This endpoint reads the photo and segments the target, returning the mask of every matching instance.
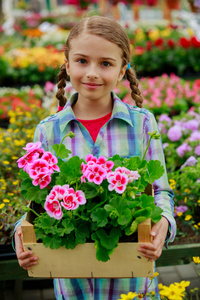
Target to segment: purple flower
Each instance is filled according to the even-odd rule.
[[[192,148],[186,143],[184,143],[176,149],[176,151],[179,157],[183,157],[186,151],[187,152],[192,150]]]
[[[163,143],[163,149],[167,148],[169,145],[169,143]]]
[[[178,213],[181,213],[179,212],[184,213],[188,210],[188,207],[186,206],[181,205],[179,206],[175,206],[174,217],[176,217]]]
[[[180,140],[180,139],[182,136],[182,131],[180,126],[174,125],[176,126],[171,127],[169,130],[167,135],[170,140],[172,141],[176,141]]]
[[[168,123],[170,126],[172,121],[170,117],[165,114],[161,114],[163,115],[160,115],[159,120],[159,122],[163,122],[164,121]]]
[[[187,129],[195,131],[198,130],[199,126],[199,122],[196,120],[190,120],[186,122],[183,124],[183,126],[186,130]]]
[[[198,140],[200,140],[200,131],[193,131],[189,139],[190,142]]]
[[[200,145],[198,145],[196,146],[194,151],[197,156],[200,156]]]
[[[186,161],[181,167],[180,169],[182,170],[184,167],[193,166],[195,166],[197,162],[197,160],[194,156],[190,156]]]

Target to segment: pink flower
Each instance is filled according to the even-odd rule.
[[[119,167],[117,168],[116,168],[115,172],[120,172],[122,174],[126,175],[128,179],[128,183],[130,183],[134,181],[139,179],[140,175],[139,175],[138,171],[133,171],[128,169],[124,167]]]
[[[51,199],[62,200],[63,200],[64,194],[65,196],[66,191],[69,187],[69,185],[65,185],[61,186],[59,185],[55,185],[52,189],[48,197]]]
[[[198,145],[196,146],[194,151],[197,156],[200,156],[200,145]]]
[[[186,152],[190,151],[193,149],[186,143],[184,143],[176,149],[176,151],[179,157],[183,157],[184,156]]]
[[[61,205],[67,210],[74,210],[78,208],[79,207],[79,203],[76,196],[75,192],[72,188],[68,190],[65,194],[63,198],[63,202],[61,202]]]
[[[200,131],[196,131],[192,132],[192,133],[189,139],[190,142],[200,140]]]
[[[60,171],[60,168],[56,165],[58,162],[57,158],[53,155],[52,154],[51,152],[45,152],[42,157],[42,159],[46,161],[48,163],[48,167],[50,171],[53,171],[54,170],[58,172]]]
[[[176,141],[180,140],[180,139],[182,136],[182,131],[180,126],[174,125],[176,126],[171,127],[168,131],[167,135],[170,140],[172,141]]]
[[[86,203],[86,200],[84,192],[80,190],[77,190],[76,193],[76,198],[79,204],[82,205]]]
[[[196,120],[190,120],[186,122],[183,124],[183,126],[185,129],[194,130],[192,131],[198,130],[199,126],[199,122]]]
[[[163,122],[164,121],[168,123],[168,125],[171,125],[172,120],[168,115],[164,114],[162,114],[161,116],[160,114],[159,121],[159,122]]]
[[[63,214],[62,209],[61,211],[61,206],[58,200],[54,199],[51,199],[47,198],[45,202],[44,207],[46,211],[49,216],[54,218],[58,220],[62,218]]]
[[[37,141],[39,142],[31,143],[27,143],[26,147],[22,148],[28,152],[32,152],[36,150],[40,149],[41,145],[41,142]]]
[[[38,175],[42,173],[43,174],[50,173],[50,175],[53,171],[51,173],[48,167],[48,163],[45,160],[41,159],[37,159],[34,163],[30,165],[29,170],[29,176],[34,179],[37,178]]]
[[[53,82],[47,81],[45,84],[44,89],[45,93],[48,93],[49,91],[53,91],[55,84],[51,83]]]
[[[48,174],[40,173],[32,182],[33,185],[35,186],[39,185],[40,187],[40,189],[42,189],[46,187],[51,181],[51,177],[50,174]]]
[[[89,182],[93,182],[98,185],[100,185],[106,177],[107,172],[106,171],[102,166],[95,163],[91,162],[91,164],[89,164],[87,169],[85,171],[83,175],[86,177]]]
[[[109,184],[108,189],[110,191],[111,191],[115,190],[117,193],[122,194],[125,190],[128,183],[128,176],[125,174],[123,174],[118,171],[116,172],[111,172],[107,174],[107,180]]]

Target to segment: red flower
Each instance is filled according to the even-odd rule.
[[[164,42],[163,38],[158,38],[155,42],[155,44],[157,47],[162,46]]]
[[[172,48],[176,45],[175,44],[174,40],[170,39],[167,40],[167,45],[171,48]]]
[[[197,39],[197,38],[193,36],[191,39],[191,43],[194,48],[200,48],[200,41],[198,40]]]
[[[181,37],[179,41],[181,46],[186,49],[190,48],[191,44],[189,40],[184,37],[182,37],[182,39]]]
[[[152,45],[151,41],[147,41],[146,43],[146,47],[148,51],[151,51],[152,47]]]
[[[136,46],[135,51],[135,55],[142,55],[145,51],[144,47],[140,46]]]

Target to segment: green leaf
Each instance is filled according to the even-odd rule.
[[[162,217],[161,214],[163,211],[160,207],[156,206],[151,215],[151,219],[153,223],[156,223],[161,220]]]
[[[48,191],[45,189],[40,189],[39,186],[35,186],[37,187],[32,187],[28,189],[27,196],[27,198],[31,201],[33,201],[37,203],[44,203],[45,200],[47,195],[48,195]]]
[[[43,243],[45,247],[50,247],[52,249],[56,249],[60,248],[62,243],[62,239],[59,237],[55,236],[51,237],[49,236],[45,236],[43,239]]]
[[[149,196],[146,194],[142,194],[140,197],[140,201],[142,208],[150,207],[154,208],[155,206],[155,200],[153,196],[149,195]]]
[[[130,209],[128,208],[126,208],[123,212],[123,214],[120,214],[118,218],[118,224],[122,225],[126,225],[130,222],[132,218],[132,214]]]
[[[83,184],[82,185],[82,190],[85,194],[85,196],[87,200],[92,199],[98,195],[97,186],[93,183],[88,182]]]
[[[64,240],[62,244],[64,246],[65,246],[66,249],[73,249],[75,248],[77,244],[76,244],[74,236],[71,234],[69,235],[67,235]]]
[[[62,159],[68,158],[68,157],[71,152],[71,151],[66,148],[64,144],[54,144],[52,147],[56,154],[56,156]]]
[[[91,217],[93,222],[97,222],[97,225],[100,227],[104,227],[108,222],[107,216],[108,218],[108,212],[103,208],[97,208],[96,210],[92,212]]]
[[[29,174],[28,173],[23,171],[23,169],[20,169],[20,178],[24,180],[28,178],[30,179]]]
[[[60,169],[63,174],[67,176],[68,181],[75,181],[78,177],[82,176],[81,168],[81,164],[83,160],[81,160],[78,156],[74,156],[67,161],[69,162],[65,162],[62,164]]]
[[[75,229],[75,234],[76,238],[75,240],[78,245],[78,243],[82,244],[86,243],[87,238],[91,237],[90,236],[90,232],[87,225],[84,223],[86,222],[84,222]]]
[[[117,247],[119,239],[119,238],[122,234],[120,229],[116,228],[112,228],[109,234],[103,229],[98,229],[96,233],[100,241],[101,245],[107,249],[111,250],[112,249],[116,247]]]
[[[143,216],[143,217],[148,218],[151,216],[152,208],[148,207],[147,208],[141,209],[140,209],[134,213],[133,212],[133,217],[136,218]]]
[[[140,165],[141,161],[140,157],[136,156],[134,157],[129,158],[131,159],[125,159],[125,167],[129,169],[129,170],[133,170],[134,171],[138,169]]]
[[[97,260],[100,261],[105,262],[109,260],[110,260],[109,254],[110,256],[111,252],[112,251],[110,251],[104,247],[103,247],[99,241],[95,241],[96,255]]]
[[[153,160],[149,161],[149,162],[147,166],[148,172],[148,176],[146,173],[145,180],[146,180],[151,184],[153,184],[153,182],[161,177],[164,173],[164,167],[162,166],[160,161],[158,160]]]

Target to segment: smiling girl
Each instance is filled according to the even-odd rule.
[[[60,143],[62,139],[68,132],[73,131],[76,136],[72,139],[65,138],[64,143],[67,148],[72,151],[72,156],[76,155],[83,159],[88,153],[98,157],[102,155],[108,158],[116,154],[129,158],[133,156],[138,156],[142,158],[147,145],[149,137],[148,132],[158,131],[157,123],[152,113],[142,107],[142,98],[134,71],[130,66],[131,55],[128,36],[123,28],[117,22],[104,17],[95,16],[84,19],[72,29],[66,43],[65,50],[65,61],[60,69],[57,96],[59,100],[59,112],[40,122],[35,131],[34,142],[40,141],[44,150],[53,152],[52,146],[56,143]],[[144,294],[149,284],[149,278],[103,279],[88,278],[90,279],[54,279],[56,299],[82,300],[117,300],[121,294],[127,294],[130,290]],[[152,243],[141,245],[140,250],[142,255],[154,261],[161,255],[163,246],[165,242],[173,241],[176,227],[173,215],[173,193],[169,186],[166,171],[163,176],[153,184],[155,196],[155,203],[163,209],[162,219],[151,228]],[[31,251],[24,252],[21,240],[20,220],[16,226],[15,241],[17,255],[20,266],[27,270],[37,263],[37,259]],[[137,106],[131,106],[122,102],[112,91],[116,85],[125,75],[130,83],[131,95]],[[165,167],[165,161],[163,153],[161,140],[152,140],[151,144],[146,155],[146,160],[155,159],[159,160]],[[67,80],[70,80],[72,85],[77,92],[67,101],[64,90]],[[157,298],[160,300],[156,278],[148,291],[155,291]]]

